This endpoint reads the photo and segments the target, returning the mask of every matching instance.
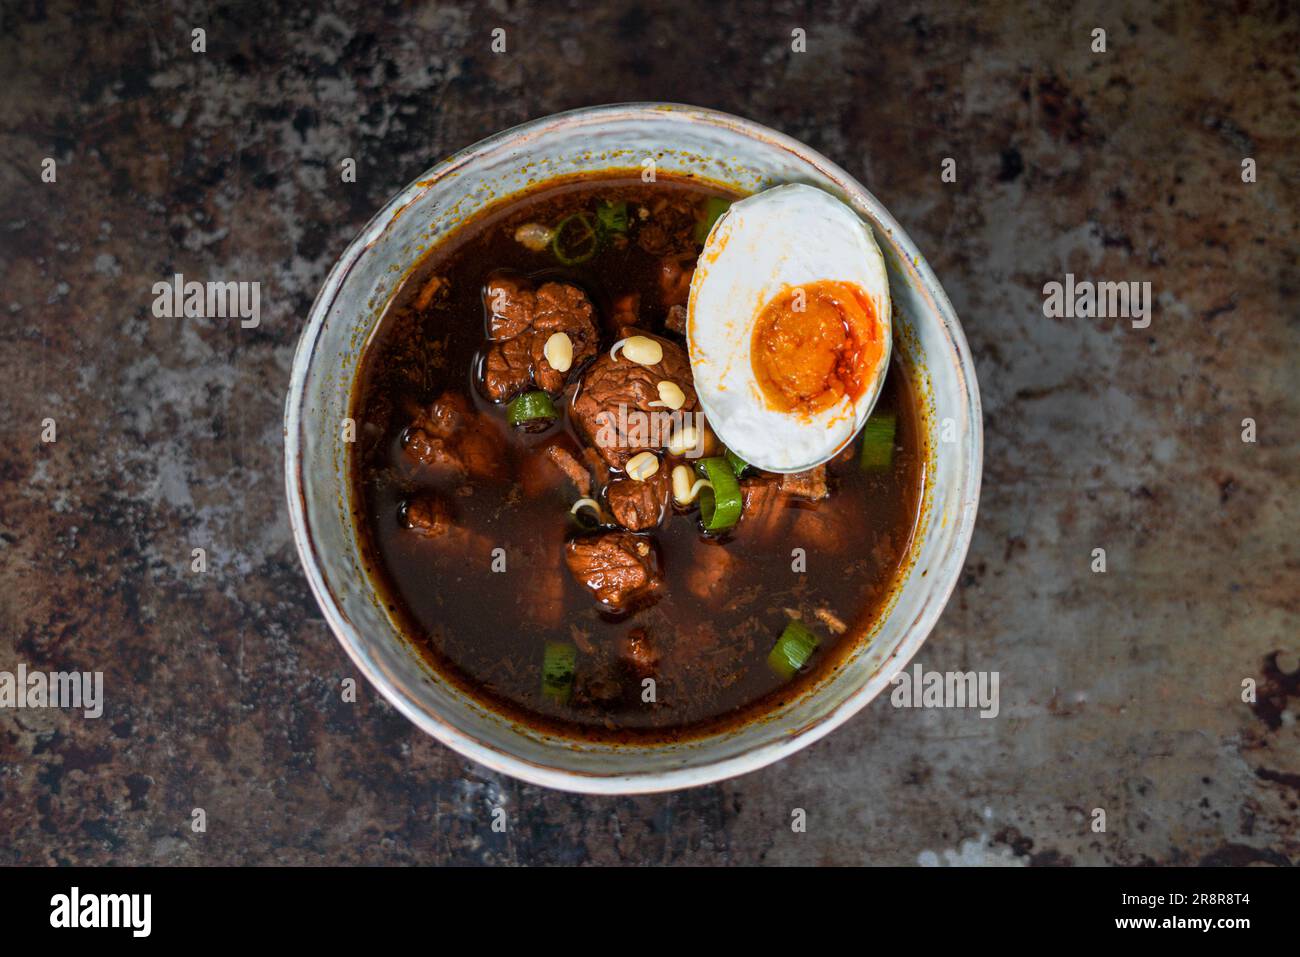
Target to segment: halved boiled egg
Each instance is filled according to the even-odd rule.
[[[848,444],[861,429],[877,399],[888,368],[891,346],[891,305],[884,259],[868,225],[847,205],[820,189],[800,184],[773,188],[736,203],[715,223],[696,266],[688,303],[687,338],[695,388],[710,426],[727,447],[760,470],[797,473],[829,460]]]

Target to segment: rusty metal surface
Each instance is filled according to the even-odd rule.
[[[1300,863],[1300,643],[1297,639],[1297,180],[1299,15],[1285,4],[1082,6],[1031,12],[996,3],[978,12],[936,4],[602,4],[543,10],[515,7],[246,4],[218,17],[202,5],[26,4],[0,12],[0,312],[4,447],[0,507],[0,668],[104,671],[106,708],[99,720],[62,710],[0,710],[0,863]],[[339,698],[350,667],[311,599],[290,543],[280,478],[280,421],[289,363],[305,311],[338,252],[385,199],[440,156],[519,121],[575,106],[630,99],[683,100],[742,114],[798,137],[847,168],[884,201],[928,256],[963,320],[980,372],[987,440],[981,513],[963,581],[919,659],[927,669],[998,671],[1002,712],[895,709],[885,696],[829,738],[776,766],[718,786],[646,798],[594,799],[544,791],[481,771],[420,734],[363,685],[354,705]],[[152,285],[179,272],[188,278],[263,282],[261,325],[154,317]],[[1096,280],[1152,282],[1153,322],[1044,318],[1042,286],[1069,273]],[[191,572],[191,548],[207,548],[209,571]],[[342,158],[357,159],[357,182],[339,182]],[[1107,29],[1107,53],[1090,51],[1092,28]],[[942,158],[956,158],[957,182],[940,181]],[[1258,182],[1242,183],[1242,158],[1257,160]],[[191,52],[193,27],[206,28],[207,52]],[[807,53],[790,51],[794,28],[807,30]],[[807,810],[807,832],[791,831],[793,808]],[[57,421],[57,442],[41,442],[43,419]],[[1107,549],[1107,573],[1089,568],[1097,547]],[[1255,419],[1258,441],[1242,442],[1242,419]],[[496,27],[506,30],[507,52],[490,52]],[[45,157],[57,161],[57,182],[41,181]],[[1106,809],[1106,831],[1092,830],[1093,808]],[[206,832],[191,829],[193,808],[206,811]],[[506,831],[491,829],[494,807],[506,810]]]

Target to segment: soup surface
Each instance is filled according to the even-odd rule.
[[[754,719],[833,666],[879,615],[906,559],[921,499],[924,455],[921,425],[907,367],[896,357],[867,429],[828,465],[797,475],[764,474],[728,458],[698,411],[682,334],[690,277],[712,218],[735,197],[698,182],[661,176],[652,184],[627,176],[556,181],[491,208],[425,255],[395,295],[366,347],[352,403],[358,432],[351,463],[362,548],[370,573],[406,635],[440,673],[511,719],[583,739],[648,742],[694,735]],[[631,411],[665,419],[661,434],[640,434],[618,417]],[[740,519],[710,532],[707,521],[723,526],[733,505]]]

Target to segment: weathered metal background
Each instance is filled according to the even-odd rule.
[[[16,3],[0,12],[0,378],[3,493],[0,506],[0,668],[104,670],[108,705],[99,721],[62,711],[0,711],[0,863],[484,862],[489,863],[1300,863],[1297,416],[1298,13],[1292,4],[1082,4],[1050,9],[905,3],[452,5],[247,3],[210,15],[208,4]],[[593,799],[543,791],[486,773],[420,735],[363,684],[356,705],[339,700],[349,665],[314,606],[290,543],[281,484],[281,414],[290,361],[305,312],[335,256],[385,199],[442,155],[525,119],[581,105],[632,99],[682,100],[743,114],[800,138],[849,169],[887,204],[929,257],[963,320],[980,370],[988,442],[980,519],[962,583],[919,659],[927,669],[999,671],[1002,714],[897,710],[884,698],[826,740],[782,764],[719,786],[651,798]],[[173,275],[263,282],[262,325],[154,318],[152,284]],[[1041,286],[1064,277],[1152,282],[1158,305],[1147,330],[1120,320],[1043,318]],[[208,549],[209,572],[189,571],[194,546]],[[957,160],[957,183],[940,182],[942,158]],[[1241,182],[1242,158],[1257,160],[1258,183]],[[1089,50],[1094,27],[1107,29],[1107,53]],[[357,160],[357,183],[339,181],[344,157]],[[57,184],[40,181],[43,158],[57,160]],[[791,809],[807,810],[807,833],[791,832]],[[57,420],[57,443],[39,441],[44,418]],[[1089,571],[1096,547],[1107,549],[1106,574]],[[507,832],[490,830],[494,806],[507,810]],[[206,29],[206,53],[190,51],[194,27]],[[207,833],[190,830],[193,808],[206,810]],[[807,31],[807,53],[791,52],[793,29]],[[1257,422],[1258,442],[1240,441],[1245,417]],[[1091,830],[1092,808],[1106,809],[1106,832]],[[1241,701],[1246,678],[1259,683],[1255,705]],[[489,50],[496,27],[506,30],[507,52]]]

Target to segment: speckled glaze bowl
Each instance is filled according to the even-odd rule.
[[[731,115],[672,104],[618,104],[553,115],[495,135],[432,167],[386,205],[342,254],[315,301],[295,355],[285,417],[285,478],[294,537],[307,577],[329,623],[356,667],[402,714],[449,747],[495,770],[545,786],[592,793],[650,792],[704,784],[758,769],[816,741],[862,709],[914,655],[934,626],[956,582],[972,535],[983,459],[979,392],[966,340],[947,297],[917,249],[881,203],[842,170],[814,151],[780,133]],[[749,192],[798,181],[824,188],[851,205],[873,228],[889,269],[896,343],[914,366],[928,433],[924,508],[904,579],[885,612],[841,665],[796,699],[743,728],[670,745],[603,745],[572,741],[518,725],[491,712],[438,676],[398,634],[363,567],[350,515],[349,446],[342,428],[361,351],[399,281],[422,254],[482,208],[556,176],[641,168],[648,157],[660,172],[690,173]]]

